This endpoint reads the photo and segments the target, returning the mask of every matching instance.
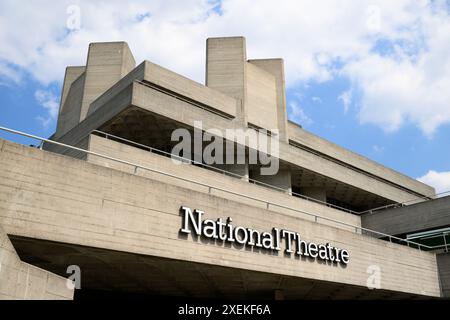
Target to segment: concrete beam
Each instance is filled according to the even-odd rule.
[[[145,60],[145,73],[144,80],[166,91],[170,94],[174,93],[180,96],[200,105],[217,111],[233,118],[236,116],[236,110],[238,101],[236,99],[189,79],[167,69]]]
[[[400,235],[450,226],[450,196],[448,196],[424,202],[402,207],[376,211],[362,215],[362,226],[370,229],[375,230],[392,235]]]

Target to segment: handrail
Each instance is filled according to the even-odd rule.
[[[190,159],[186,158],[155,148],[130,140],[112,134],[97,130],[93,130],[92,132],[105,136],[106,140],[109,137],[146,149],[151,152],[152,152],[173,158],[176,158],[183,162],[191,163],[231,176],[242,179],[246,179],[248,182],[267,187],[286,193],[285,189],[263,182],[235,173],[225,170]],[[333,208],[354,214],[360,214],[358,212],[332,204],[297,193],[292,191],[288,194],[310,201],[314,202]]]
[[[254,197],[231,191],[227,189],[216,187],[200,182],[194,180],[181,177],[165,172],[120,159],[104,155],[96,152],[83,149],[62,143],[12,129],[0,126],[0,130],[45,142],[99,157],[135,167],[135,174],[138,168],[161,174],[167,176],[206,187],[207,187],[210,194],[213,189],[220,191],[239,196],[256,201],[259,201],[266,204],[267,209],[269,209],[270,205],[298,212],[313,217],[316,223],[320,220],[331,222],[344,226],[349,227],[357,233],[359,229],[362,234],[375,234],[388,239],[391,243],[395,240],[401,243],[404,243],[408,246],[414,248],[416,245],[418,249],[425,248],[431,250],[435,250],[444,246],[443,245],[437,246],[430,246],[418,243],[380,232],[351,224],[330,218],[319,216],[309,212]]]

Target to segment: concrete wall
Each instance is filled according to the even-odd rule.
[[[445,297],[450,298],[450,253],[448,252],[446,253],[442,253],[437,255],[437,261],[439,273],[439,277],[441,285],[442,295]]]
[[[446,226],[450,226],[450,196],[439,198],[429,201],[404,207],[382,210],[362,215],[362,223],[364,227],[393,235],[397,235],[417,232],[423,230],[442,228]]]
[[[301,188],[301,193],[308,197],[324,202],[328,201],[327,200],[326,191],[324,188],[316,187],[303,187],[305,188]]]
[[[73,299],[74,289],[69,289],[66,285],[66,279],[21,261],[4,230],[0,224],[0,300],[14,300],[18,299],[35,300],[47,300],[45,299],[60,300]]]
[[[87,119],[89,120],[90,116],[95,113],[95,115],[93,118],[98,121],[105,112],[104,104],[114,104],[115,97],[122,92],[127,88],[131,86],[134,81],[142,82],[144,80],[146,71],[148,64],[144,61],[135,68],[125,76],[122,79],[112,86],[91,103],[91,105],[89,108],[88,115]],[[103,111],[96,113],[96,111],[103,107]],[[77,137],[76,132],[73,136]]]
[[[67,114],[62,114],[55,139],[75,145],[92,130],[96,129],[114,116],[112,110],[120,111],[115,106],[124,101],[125,97],[119,97],[134,80],[144,80],[164,91],[163,93],[141,85],[133,84],[129,91],[133,96],[128,98],[135,105],[191,126],[194,121],[202,120],[205,129],[212,128],[225,129],[245,126],[248,116],[250,122],[261,127],[268,128],[279,127],[282,141],[286,142],[288,137],[308,147],[340,161],[345,165],[339,164],[319,156],[284,143],[280,145],[280,159],[292,165],[302,167],[324,176],[381,196],[396,202],[409,201],[418,194],[430,195],[435,189],[395,172],[313,135],[290,123],[286,133],[286,113],[283,63],[281,59],[246,60],[245,37],[232,37],[230,38],[212,38],[207,40],[207,60],[206,83],[209,88],[148,62],[129,72],[134,65],[134,60],[125,42],[91,44],[89,52],[86,72],[73,83],[67,95],[66,105],[71,99],[70,108],[63,108]],[[87,122],[72,130],[78,113],[81,120],[87,114],[92,115],[100,108],[104,109]],[[236,118],[232,121],[203,110],[197,106],[205,106]],[[345,167],[347,164],[368,172],[367,174]],[[377,177],[389,181],[389,183],[381,182]],[[117,96],[119,102],[109,101]],[[80,105],[80,91],[83,97]],[[130,105],[121,105],[124,109]],[[75,93],[71,96],[72,88]]]
[[[85,66],[70,66],[66,68],[66,70],[64,80],[63,87],[61,95],[60,108],[59,113],[63,112],[64,106],[65,101],[70,89],[73,82],[82,75],[85,71]]]
[[[288,215],[176,186],[144,177],[137,176],[86,162],[4,141],[0,152],[1,178],[0,221],[7,233],[14,235],[89,246],[229,267],[253,270],[361,286],[365,286],[368,278],[367,269],[373,265],[381,267],[381,289],[435,296],[440,295],[436,258],[434,254],[395,244]],[[350,254],[350,262],[346,269],[279,255],[272,255],[231,247],[216,245],[179,237],[178,232],[181,225],[179,210],[181,205],[206,210],[206,217],[214,218],[232,216],[235,224],[269,231],[273,226],[297,231],[306,239],[323,243],[329,242],[347,249]]]
[[[217,110],[238,119],[231,121],[202,112],[184,110],[180,121],[192,126],[193,120],[201,120],[208,123],[208,126],[221,129],[246,126],[248,116],[251,123],[264,128],[279,127],[281,140],[286,142],[288,138],[317,151],[409,190],[400,191],[397,187],[362,177],[352,169],[348,170],[312,155],[295,150],[292,146],[281,145],[282,158],[292,164],[306,168],[317,173],[348,184],[355,182],[356,186],[372,193],[381,190],[380,196],[399,202],[408,201],[420,194],[430,196],[434,193],[434,189],[426,185],[373,162],[307,132],[292,123],[287,126],[283,61],[279,59],[246,60],[246,46],[244,37],[230,37],[207,39],[206,84],[208,88],[149,62],[145,62],[130,72],[136,63],[126,43],[122,42],[96,43],[90,45],[85,73],[68,89],[70,82],[84,69],[68,69],[62,96],[62,110],[55,139],[76,142],[85,137],[75,130],[70,137],[62,138],[74,125],[88,114],[90,115],[106,103],[115,104],[107,99],[114,99],[114,94],[128,86],[134,80],[144,80],[164,89],[166,95],[174,93],[177,99],[186,99],[190,109],[198,105]],[[109,118],[99,115],[96,120]],[[153,112],[161,112],[161,105]],[[174,119],[179,121],[180,116],[175,115]],[[104,109],[103,114],[112,114]],[[375,188],[369,188],[372,183]]]
[[[192,100],[233,117],[235,114],[236,100],[206,87],[202,86],[197,83],[147,61],[144,61],[123,78],[102,94],[92,103],[89,109],[87,121],[81,124],[71,132],[66,135],[59,135],[56,140],[75,145],[81,139],[86,137],[87,133],[97,128],[102,124],[110,119],[114,115],[113,111],[120,112],[131,104],[131,96],[126,97],[129,104],[121,104],[122,110],[111,106],[115,106],[124,101],[118,96],[125,91],[131,93],[131,88],[126,89],[135,81],[145,81],[165,88],[178,96],[160,92],[160,95],[167,95],[175,101],[183,102],[180,96],[186,98],[185,104]],[[222,116],[212,114],[208,112],[207,114],[211,115],[215,118],[223,121],[230,122]],[[193,109],[198,111],[202,111],[202,109],[190,104]],[[96,111],[100,108],[104,109],[96,114]],[[56,150],[51,146],[46,146],[51,150]],[[143,86],[149,90],[154,90],[154,89]],[[190,121],[190,126],[194,123]]]

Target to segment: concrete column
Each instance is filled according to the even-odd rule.
[[[441,293],[443,297],[450,298],[450,252],[444,252],[446,253],[437,254],[436,256],[439,274],[440,285],[441,289]]]
[[[135,66],[135,60],[126,42],[107,42],[103,43],[90,43],[86,67],[86,77],[84,86],[83,97],[79,119],[80,122],[86,118],[90,104],[119,80],[131,71]]]
[[[279,133],[279,139],[284,142],[288,142],[287,125],[286,95],[285,83],[284,64],[283,59],[256,59],[254,60],[249,60],[249,64],[250,63],[262,69],[271,74],[275,77],[276,85],[277,107],[277,121]]]
[[[244,37],[222,37],[218,38],[208,38],[206,48],[206,77],[205,82],[207,86],[237,99],[241,102],[238,104],[237,117],[238,121],[242,121],[243,125],[246,126],[246,114],[245,110],[246,94],[246,42]]]
[[[323,202],[326,202],[327,198],[326,197],[326,192],[325,188],[319,187],[302,187],[301,189],[301,193],[306,196]]]

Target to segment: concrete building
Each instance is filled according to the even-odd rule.
[[[90,45],[85,66],[67,67],[66,71],[56,133],[38,149],[0,139],[0,245],[0,298],[87,298],[124,295],[155,296],[287,299],[367,299],[436,298],[450,295],[450,257],[448,253],[450,217],[450,201],[446,198],[436,199],[433,188],[305,131],[301,126],[287,120],[283,59],[248,60],[244,37],[208,38],[206,45],[206,79],[203,85],[148,61],[137,64],[128,46],[125,42],[94,43]],[[204,141],[175,162],[171,154],[177,142],[172,140],[174,131],[181,128],[195,137],[198,121],[202,127],[200,133],[250,129],[277,141],[277,152],[250,143],[250,139],[240,140],[217,134],[214,138],[235,150],[244,150],[245,162],[210,164],[195,158],[209,147]],[[252,163],[250,154],[254,151],[276,160],[279,167],[275,174],[264,175],[261,169],[267,165],[259,158]],[[78,290],[66,285],[68,276],[82,287]],[[232,150],[224,147],[225,156]]]

